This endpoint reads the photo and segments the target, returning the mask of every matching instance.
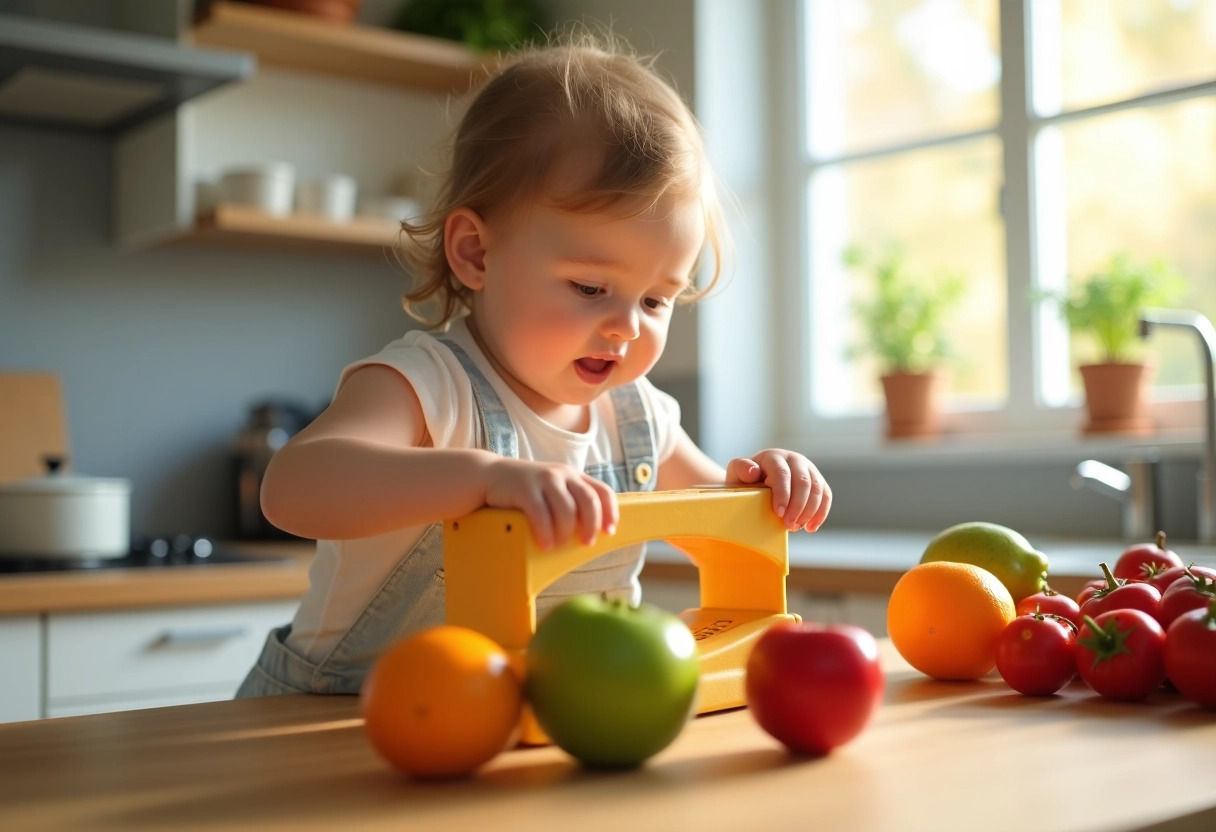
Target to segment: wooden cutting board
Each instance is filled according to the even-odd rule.
[[[65,459],[68,455],[67,432],[60,381],[54,373],[0,373],[0,483],[43,474],[46,469],[43,458],[48,455],[57,455]]]

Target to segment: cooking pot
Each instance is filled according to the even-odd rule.
[[[62,458],[47,458],[48,474],[0,485],[0,557],[43,558],[117,558],[127,555],[130,549],[130,481],[123,479],[82,476],[61,472]]]

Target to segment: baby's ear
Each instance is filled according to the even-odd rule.
[[[483,288],[485,272],[486,225],[478,213],[466,207],[460,207],[453,210],[445,219],[444,238],[446,257],[452,272],[465,287],[475,291]]]

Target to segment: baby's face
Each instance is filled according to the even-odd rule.
[[[524,212],[515,212],[508,225],[488,222],[484,287],[473,296],[473,323],[491,359],[518,395],[543,417],[561,426],[578,430],[584,406],[609,389],[632,381],[648,372],[663,352],[675,300],[686,287],[705,237],[703,213],[697,200],[664,199],[639,216],[569,212],[543,201]]]

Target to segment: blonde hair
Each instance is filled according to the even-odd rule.
[[[413,222],[403,222],[398,258],[417,283],[402,299],[409,315],[432,326],[443,326],[469,307],[471,292],[452,274],[445,253],[444,224],[453,209],[465,206],[485,218],[500,216],[540,195],[554,164],[568,153],[590,146],[589,159],[599,155],[599,167],[577,195],[549,195],[561,209],[579,212],[600,212],[626,207],[640,214],[666,195],[699,199],[704,213],[707,246],[713,256],[713,271],[703,287],[691,284],[680,300],[695,301],[719,282],[729,240],[698,124],[681,98],[653,69],[653,60],[638,57],[610,37],[577,31],[545,45],[513,54],[491,74],[469,104],[452,139],[450,168],[431,212]]]

